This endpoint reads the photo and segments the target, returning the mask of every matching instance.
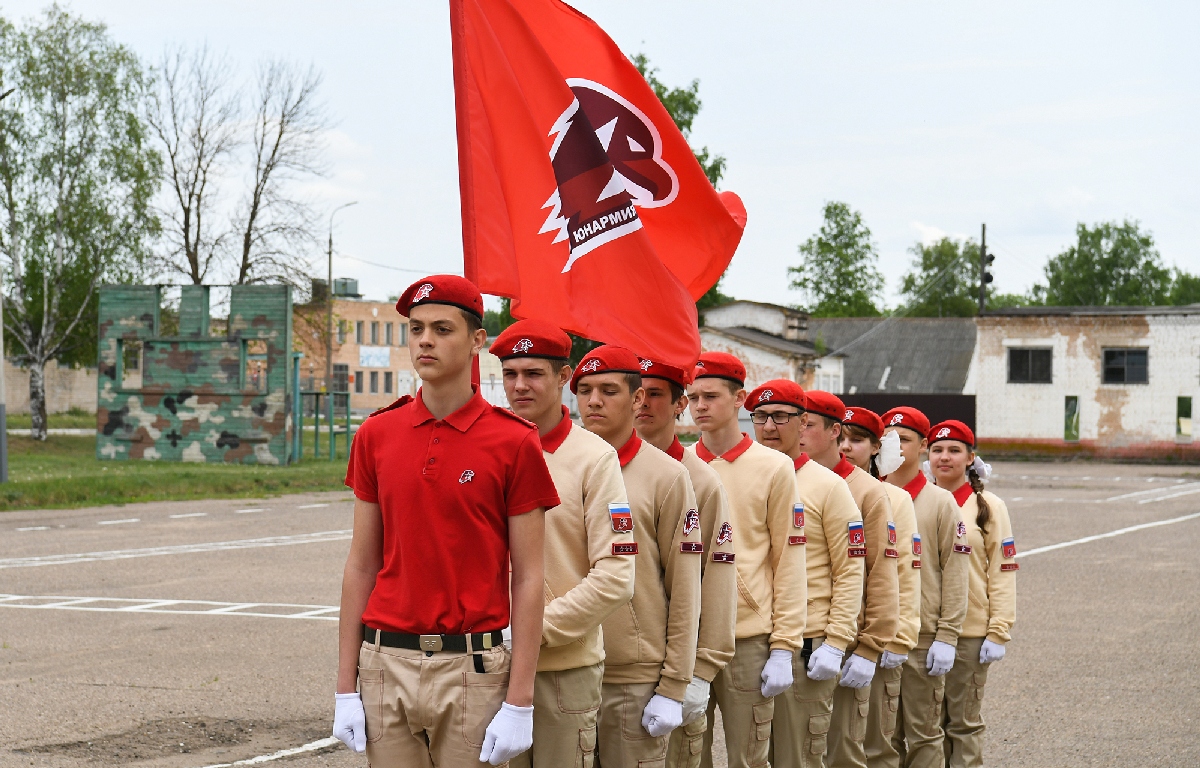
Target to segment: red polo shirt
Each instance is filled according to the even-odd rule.
[[[443,420],[436,420],[423,403],[420,393],[410,402],[368,418],[356,434],[345,481],[359,499],[380,504],[383,529],[383,563],[362,618],[364,624],[379,629],[417,634],[462,634],[500,630],[510,624],[508,517],[560,504],[534,426],[506,411],[489,405],[476,390],[471,400]]]

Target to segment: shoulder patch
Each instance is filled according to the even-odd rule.
[[[508,409],[492,405],[492,410],[496,413],[503,415],[531,429],[536,429],[536,425],[529,421],[517,415]]]
[[[404,406],[413,401],[413,396],[409,395],[404,395],[388,405],[374,411],[367,417],[378,415]]]

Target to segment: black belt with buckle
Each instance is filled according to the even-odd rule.
[[[814,638],[807,638],[803,640],[802,649],[801,647],[800,656],[803,662],[805,662],[805,666],[807,666],[807,662],[813,651],[813,642]]]
[[[467,638],[470,637],[470,647],[473,654],[502,645],[503,635],[498,631],[465,635],[421,635],[378,630],[364,625],[363,630],[363,640],[368,643],[389,647],[423,651],[427,653],[442,651],[468,652]]]

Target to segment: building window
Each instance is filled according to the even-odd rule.
[[[1192,397],[1177,397],[1176,436],[1189,442],[1192,435]]]
[[[1010,348],[1008,356],[1008,383],[1052,383],[1052,350],[1048,349],[1026,348]]]
[[[364,390],[363,385],[363,371],[356,371],[354,378],[355,394],[362,394]]]
[[[243,389],[259,393],[267,393],[267,373],[268,351],[267,341],[262,339],[248,339],[243,341],[245,350],[244,358],[245,364],[243,379]]]
[[[333,392],[348,392],[349,369],[347,364],[334,364],[332,373],[333,377]]]
[[[1079,402],[1078,396],[1065,396],[1064,440],[1069,441],[1078,441],[1080,438],[1080,425]]]
[[[370,332],[371,345],[378,345],[379,341],[379,323],[376,321],[372,322],[371,321]]]
[[[398,345],[403,347],[407,345],[407,324],[399,324],[398,329]]]
[[[1148,383],[1148,349],[1103,349],[1103,384],[1143,384]]]
[[[393,374],[390,370],[384,373],[384,394],[392,394],[393,390]]]
[[[370,386],[369,390],[370,394],[379,394],[379,371],[370,371]]]
[[[385,324],[385,346],[393,346],[393,322],[389,322]]]
[[[347,321],[339,319],[337,329],[337,342],[340,344],[344,344],[346,339],[347,331]]]
[[[356,331],[356,343],[361,345],[363,342],[363,337],[364,325],[363,321],[356,321],[355,325]]]
[[[121,365],[121,389],[142,389],[142,374],[143,342],[139,340],[118,340]]]

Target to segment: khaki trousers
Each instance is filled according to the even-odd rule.
[[[954,666],[946,675],[943,722],[945,730],[944,752],[947,766],[951,768],[971,768],[983,766],[983,747],[985,724],[981,716],[981,708],[988,671],[990,664],[980,664],[979,659],[983,638],[959,638]]]
[[[897,728],[898,715],[903,669],[903,665],[890,670],[878,665],[870,687],[870,703],[864,747],[867,764],[872,768],[899,768],[900,756],[893,744],[893,738]]]
[[[598,751],[596,763],[604,768],[665,768],[668,737],[653,738],[640,724],[646,706],[655,693],[657,683],[631,683],[627,684],[603,684],[598,727]]]
[[[713,697],[720,708],[723,721],[729,768],[755,768],[768,765],[768,755],[774,710],[774,699],[764,698],[761,693],[761,673],[770,655],[769,635],[761,635],[735,640],[735,656],[713,681]],[[712,715],[714,702],[710,700],[709,719],[709,732],[714,719]],[[706,746],[711,747],[711,733],[705,737]]]
[[[509,680],[510,653],[506,647],[500,646],[481,653],[485,673],[476,673],[471,655],[454,652],[438,652],[427,655],[422,651],[374,646],[364,642],[360,650],[358,677],[360,693],[365,713],[367,737],[366,756],[372,768],[431,768],[435,766],[477,766],[487,727],[505,699]]]
[[[806,663],[799,652],[793,658],[793,684],[790,690],[776,697],[771,742],[771,763],[778,768],[820,768],[827,748],[837,677],[823,682],[808,679]],[[823,644],[824,638],[815,638],[812,643],[814,651]]]
[[[892,741],[902,763],[907,768],[943,768],[945,761],[942,715],[946,676],[928,676],[927,659],[928,648],[917,648],[910,652],[908,659],[902,666],[900,705],[900,717]]]
[[[828,768],[866,768],[865,741],[870,704],[871,686],[855,689],[837,685],[834,696],[829,750],[826,755],[825,764]]]
[[[703,754],[707,752],[711,763],[711,745],[705,750],[705,737],[709,732],[707,715],[703,714],[694,720],[671,732],[669,736],[668,749],[666,764],[667,768],[701,768]]]
[[[601,703],[601,689],[604,665],[600,664],[561,671],[538,672],[535,678],[533,747],[510,761],[511,768],[593,768],[597,736],[597,724]]]

